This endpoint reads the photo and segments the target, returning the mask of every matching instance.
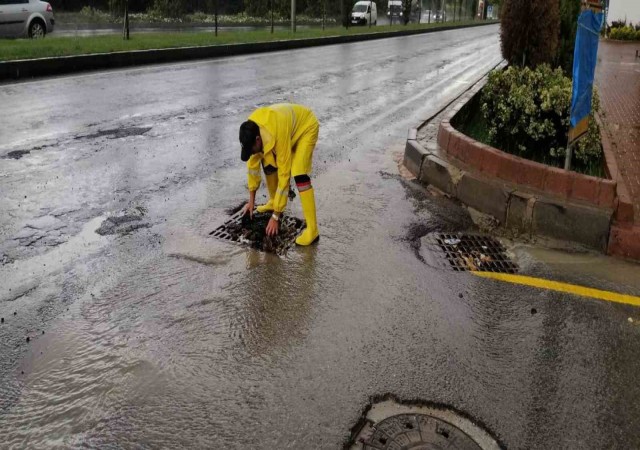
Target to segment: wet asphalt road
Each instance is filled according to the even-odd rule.
[[[475,229],[468,213],[447,199],[427,194],[422,187],[399,176],[395,160],[402,152],[407,129],[443,106],[500,61],[497,26],[303,50],[81,75],[0,86],[0,233],[1,323],[0,328],[0,434],[3,447],[196,448],[340,448],[371,398],[386,394],[450,405],[480,422],[508,448],[638,448],[640,329],[626,319],[639,313],[633,308],[531,289],[512,287],[428,266],[420,261],[420,237],[432,231]],[[245,170],[238,157],[237,126],[255,107],[278,101],[295,101],[312,107],[322,126],[313,168],[321,236],[318,246],[293,250],[283,259],[211,239],[207,234],[226,220],[225,210],[245,200]],[[560,272],[523,246],[513,250],[523,273],[581,281],[581,270]],[[592,274],[599,286],[638,294],[632,266],[629,276],[610,286]],[[290,203],[291,214],[301,215],[298,199]],[[106,218],[124,217],[118,224]]]

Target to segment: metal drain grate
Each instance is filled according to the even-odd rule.
[[[243,245],[247,245],[260,250],[281,254],[289,248],[303,229],[305,225],[303,221],[295,217],[282,215],[280,221],[280,234],[274,238],[265,237],[263,241],[258,241],[248,238],[249,234],[242,228],[243,211],[241,210],[231,216],[229,220],[208,234],[215,238]],[[253,217],[257,217],[256,212]]]
[[[471,234],[464,234],[434,233],[427,236],[426,242],[432,251],[442,254],[448,262],[448,267],[456,271],[479,271],[509,273],[514,273],[518,272],[518,266],[510,260],[503,245],[496,239],[490,236]]]
[[[490,450],[500,450],[499,444],[488,432],[461,414],[441,405],[436,407],[425,404],[403,404],[393,399],[387,399],[373,404],[365,415],[353,429],[350,441],[348,445],[349,450],[388,450],[411,449],[415,450],[438,449]]]
[[[421,414],[400,414],[384,419],[371,428],[370,436],[362,436],[360,440],[363,450],[412,449],[452,449],[481,450],[480,446],[470,437],[460,429],[445,421],[429,415]]]

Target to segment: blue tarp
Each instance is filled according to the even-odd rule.
[[[594,76],[597,58],[597,52],[600,32],[603,22],[603,14],[594,12],[590,10],[586,10],[580,13],[578,20],[578,26],[575,44],[574,54],[573,77],[571,111],[571,129],[575,128],[582,121],[588,117],[591,110],[592,93]]]

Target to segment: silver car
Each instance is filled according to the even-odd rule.
[[[5,37],[18,37],[41,38],[53,31],[54,23],[53,9],[49,3],[38,0],[0,0],[0,36]]]

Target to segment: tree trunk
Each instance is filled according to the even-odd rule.
[[[123,39],[125,40],[129,40],[129,27],[128,6],[128,0],[124,0],[124,11],[123,32]]]

